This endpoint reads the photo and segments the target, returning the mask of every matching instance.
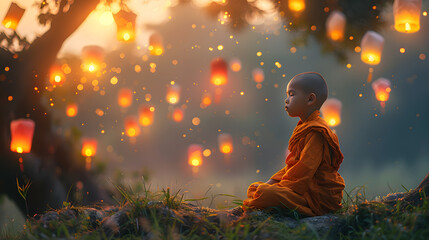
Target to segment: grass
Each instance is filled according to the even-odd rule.
[[[237,206],[242,203],[235,196],[226,194],[217,194],[208,196],[210,188],[203,197],[198,199],[185,199],[181,190],[174,191],[168,188],[153,193],[144,183],[139,192],[130,187],[115,185],[120,197],[116,199],[119,206],[108,209],[98,206],[74,206],[70,203],[63,205],[62,209],[49,211],[40,217],[27,220],[23,231],[16,233],[4,229],[0,235],[0,239],[46,239],[50,238],[85,239],[191,239],[314,239],[429,239],[429,201],[422,191],[423,204],[419,206],[405,205],[399,200],[391,206],[380,201],[367,201],[365,193],[365,186],[358,187],[349,192],[344,191],[343,208],[335,213],[343,222],[335,232],[319,233],[313,225],[297,222],[301,217],[293,211],[286,211],[279,209],[272,209],[268,211],[259,211],[247,214],[243,217],[231,217],[230,213],[201,206],[203,201],[208,201],[210,207],[216,197],[230,197]],[[288,221],[298,223],[293,226],[287,225]]]

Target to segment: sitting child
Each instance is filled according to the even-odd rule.
[[[343,156],[340,150],[338,138],[331,130],[325,121],[321,118],[319,109],[327,98],[328,94],[327,86],[323,77],[317,73],[309,72],[299,74],[292,78],[287,87],[287,97],[285,101],[285,109],[290,117],[299,117],[300,119],[290,139],[288,148],[290,152],[286,159],[286,166],[275,174],[266,182],[256,182],[250,185],[247,191],[247,198],[243,204],[243,209],[252,208],[262,209],[272,207],[281,207],[295,210],[305,216],[323,215],[340,209],[345,185],[343,179],[338,172]]]

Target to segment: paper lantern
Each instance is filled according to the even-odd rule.
[[[331,12],[326,21],[326,31],[327,35],[331,40],[336,41],[342,41],[344,40],[344,36],[346,24],[346,17],[342,12],[335,10]]]
[[[33,135],[34,133],[35,123],[33,120],[29,119],[19,119],[11,121],[10,125],[11,133],[11,143],[10,147],[11,151],[19,153],[29,153],[31,150]]]
[[[137,15],[134,13],[130,11],[125,11],[121,9],[119,12],[113,15],[114,18],[117,26],[117,38],[119,41],[126,42],[133,42],[135,39],[135,24]]]
[[[204,93],[202,96],[201,100],[200,107],[203,108],[207,107],[211,105],[213,100],[212,101],[212,97],[211,94],[207,93]]]
[[[264,73],[262,69],[260,68],[256,68],[252,71],[252,75],[253,79],[256,83],[260,83],[264,81]]]
[[[100,69],[103,63],[104,59],[104,49],[98,46],[92,45],[88,45],[90,46],[85,46],[82,50],[82,67],[83,71],[88,72],[94,72]]]
[[[228,80],[227,69],[227,65],[225,61],[221,58],[217,58],[211,61],[211,83],[217,86],[224,85],[226,84]]]
[[[230,62],[230,66],[231,70],[235,72],[239,72],[241,69],[241,63],[240,59],[236,58],[232,59]]]
[[[322,114],[324,119],[328,124],[329,126],[333,127],[339,125],[341,122],[341,115],[342,103],[338,99],[332,98],[330,98],[325,101],[320,110]]]
[[[82,147],[81,154],[86,157],[91,157],[95,155],[97,150],[97,145],[98,143],[96,139],[94,138],[83,138],[82,141]]]
[[[139,135],[140,133],[140,129],[139,124],[137,118],[133,116],[130,116],[126,118],[124,122],[125,122],[125,132],[127,136],[131,137],[135,137]]]
[[[176,84],[174,85],[169,85],[167,89],[166,100],[171,104],[176,104],[178,103],[180,98],[180,94],[181,88]]]
[[[78,112],[78,108],[77,104],[71,103],[66,106],[66,115],[69,117],[74,117],[76,116]]]
[[[149,49],[151,55],[159,56],[163,54],[164,53],[163,40],[163,36],[157,33],[154,33],[150,36],[149,41],[149,45],[148,49]]]
[[[154,114],[155,108],[151,106],[147,106],[146,105],[139,107],[139,124],[143,126],[147,126],[152,125],[154,118]]]
[[[172,116],[174,121],[177,122],[181,122],[183,120],[184,116],[183,110],[181,108],[178,108],[174,109]]]
[[[225,154],[229,154],[233,152],[233,142],[232,137],[230,134],[226,133],[223,133],[218,136],[218,143],[220,152],[221,152]]]
[[[131,90],[127,88],[122,88],[118,93],[118,105],[125,108],[128,107],[132,104],[132,99],[133,95],[132,90]]]
[[[372,83],[372,87],[375,93],[376,98],[380,103],[383,108],[384,108],[386,100],[387,101],[388,101],[391,90],[391,84],[389,80],[384,78],[380,78],[378,79]]]
[[[6,14],[2,22],[2,23],[6,28],[10,28],[11,29],[16,30],[17,26],[21,19],[25,11],[26,10],[22,8],[17,5],[16,3],[12,2],[7,13]]]
[[[191,144],[188,148],[188,164],[194,167],[197,167],[202,165],[202,156],[203,148],[201,145],[197,144]]]
[[[305,8],[305,0],[288,0],[288,6],[291,11],[298,12],[302,12]]]
[[[420,27],[420,16],[421,12],[422,0],[395,0],[393,6],[394,20],[394,24],[395,28],[398,32],[409,33],[413,33],[419,31]]]
[[[365,63],[372,65],[376,65],[380,63],[381,57],[382,52],[384,44],[384,38],[379,34],[373,31],[370,31],[366,32],[361,41],[361,60]]]
[[[61,86],[65,81],[65,75],[62,70],[60,65],[54,64],[50,69],[50,75],[49,79],[50,83],[54,86],[60,85]]]

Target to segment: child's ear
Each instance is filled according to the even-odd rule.
[[[317,98],[315,93],[310,93],[308,97],[308,105],[314,105],[312,104],[316,103]]]

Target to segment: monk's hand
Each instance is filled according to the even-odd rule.
[[[270,179],[265,183],[272,185],[272,184],[280,182],[280,181],[274,179]]]

